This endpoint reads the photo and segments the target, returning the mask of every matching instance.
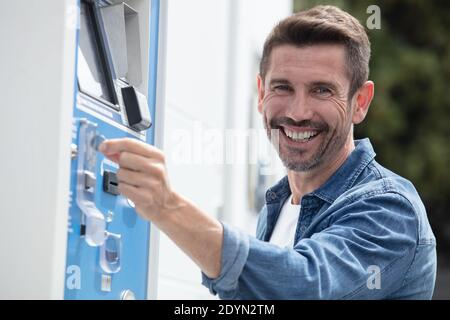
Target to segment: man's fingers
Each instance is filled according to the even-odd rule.
[[[112,161],[116,163],[118,163],[120,155],[120,153],[115,153],[117,154],[111,154],[105,155],[105,157]]]
[[[117,156],[117,162],[121,168],[123,168],[136,171],[144,172],[149,163],[153,161],[148,158],[143,157],[143,156],[124,151],[125,152],[123,152]]]
[[[164,155],[160,150],[155,147],[142,142],[135,139],[127,138],[121,139],[113,139],[107,140],[100,144],[99,151],[109,157],[113,155],[118,154],[125,152],[133,153],[147,158],[151,158],[160,160],[164,160]]]
[[[118,189],[120,193],[121,194],[135,203],[137,203],[142,200],[142,193],[141,189],[135,186],[128,184],[124,182],[120,182],[118,186]]]
[[[117,178],[120,186],[120,183],[124,183],[135,186],[139,188],[143,188],[149,185],[150,185],[151,176],[138,172],[131,170],[121,168],[117,172]]]

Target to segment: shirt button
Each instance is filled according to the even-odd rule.
[[[302,226],[301,225],[300,230],[303,234],[306,230],[307,229],[306,226]]]
[[[271,191],[270,190],[267,194],[268,199],[271,200],[275,200],[277,197],[276,193]]]

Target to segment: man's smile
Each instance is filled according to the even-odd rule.
[[[322,131],[320,130],[309,128],[302,128],[290,126],[281,126],[281,130],[280,131],[290,140],[294,142],[304,143],[308,142],[312,140],[319,135]]]

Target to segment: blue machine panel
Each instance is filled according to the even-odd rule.
[[[102,100],[82,92],[78,84],[75,94],[76,98],[73,114],[72,145],[76,150],[71,161],[69,220],[64,299],[117,299],[126,298],[147,299],[147,293],[149,265],[150,224],[137,215],[131,202],[123,196],[105,192],[103,185],[106,176],[105,172],[117,172],[118,166],[104,157],[101,153],[95,150],[95,139],[91,139],[86,135],[93,134],[106,139],[128,137],[145,141],[150,144],[154,144],[154,123],[146,132],[132,129],[124,118],[125,112],[122,105],[120,110],[116,110]],[[155,119],[158,45],[159,1],[151,1],[149,34],[150,40],[150,55],[148,89],[148,103],[151,119]],[[86,217],[81,205],[81,193],[91,195],[89,206],[101,214],[105,224],[106,238],[102,240],[102,244],[88,244],[86,237]],[[80,171],[80,165],[92,171],[93,178]],[[109,263],[106,267],[101,264],[102,257]],[[80,188],[80,180],[87,185]],[[90,192],[86,191],[89,184],[92,184]],[[80,58],[79,53],[77,59],[79,64]],[[112,188],[116,183],[112,181]]]

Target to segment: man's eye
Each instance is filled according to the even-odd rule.
[[[313,93],[323,96],[326,96],[331,94],[332,93],[330,89],[326,87],[318,87],[314,89],[313,88]]]
[[[291,87],[288,85],[277,85],[273,87],[275,91],[284,92],[288,92],[292,91]]]

